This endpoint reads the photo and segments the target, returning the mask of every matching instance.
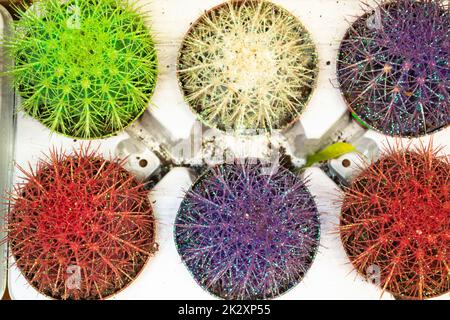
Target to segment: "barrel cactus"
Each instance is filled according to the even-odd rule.
[[[21,109],[53,131],[76,138],[89,139],[106,137],[122,130],[139,117],[145,111],[155,87],[157,75],[157,59],[154,41],[144,23],[144,18],[131,2],[118,0],[92,0],[88,1],[70,0],[39,0],[33,6],[17,10],[19,20],[14,23],[14,34],[3,41],[7,51],[16,61],[11,73],[14,77],[14,86],[22,98]]]
[[[405,299],[424,299],[443,295],[450,290],[449,256],[450,246],[450,179],[449,175],[450,167],[449,156],[439,155],[437,148],[429,147],[409,148],[392,147],[377,161],[371,164],[358,175],[344,194],[340,227],[340,233],[344,247],[352,263],[358,272],[376,283],[385,291],[391,292],[395,297]]]
[[[47,156],[39,160],[35,170],[19,168],[24,176],[24,181],[17,185],[11,199],[12,205],[8,218],[8,240],[15,263],[30,285],[46,296],[56,299],[104,299],[118,292],[130,284],[138,275],[157,248],[155,241],[155,220],[148,196],[148,190],[123,168],[123,163],[106,159],[87,146],[70,153],[54,150]]]
[[[341,44],[338,60],[338,77],[343,94],[354,116],[367,126],[389,135],[413,137],[429,134],[447,126],[450,120],[449,91],[450,63],[450,50],[449,29],[450,22],[449,3],[443,0],[397,0],[395,1],[382,1],[375,11],[371,9],[351,26]]]
[[[203,288],[215,295],[225,299],[266,299],[273,298],[287,291],[301,281],[312,264],[319,244],[320,224],[316,205],[303,180],[286,169],[280,168],[274,171],[248,159],[244,162],[220,165],[212,168],[202,175],[185,196],[175,221],[175,237],[179,254],[195,279]]]
[[[233,130],[243,134],[252,130],[268,131],[285,128],[297,119],[299,115],[305,108],[312,94],[317,78],[318,59],[314,44],[308,32],[298,19],[286,10],[268,1],[228,1],[204,14],[191,28],[183,41],[179,55],[178,66],[179,81],[186,100],[192,109],[205,124],[223,130]]]

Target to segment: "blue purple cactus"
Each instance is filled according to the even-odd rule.
[[[338,77],[343,94],[353,114],[367,126],[389,135],[414,137],[428,134],[447,126],[450,118],[449,99],[450,24],[449,3],[441,0],[399,0],[395,1],[381,1],[377,9],[369,11],[352,25],[341,44],[338,62]]]
[[[285,292],[300,282],[311,265],[319,244],[320,226],[318,211],[313,197],[308,191],[305,181],[283,168],[272,171],[261,164],[247,160],[241,163],[225,164],[212,168],[202,175],[185,196],[178,213],[175,224],[175,236],[179,254],[198,283],[209,292],[224,299],[248,300],[273,298]]]

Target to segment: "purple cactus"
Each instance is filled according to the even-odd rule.
[[[227,164],[214,167],[201,176],[184,198],[178,213],[175,224],[175,236],[179,254],[198,283],[211,293],[225,299],[270,299],[285,292],[300,282],[311,265],[318,247],[320,234],[320,225],[318,213],[314,200],[302,179],[283,168],[271,171],[261,164],[247,160],[241,163]]]
[[[352,25],[341,44],[338,61],[338,77],[343,94],[354,116],[369,127],[389,135],[415,137],[431,133],[448,125],[450,120],[449,96],[450,28],[449,2],[441,0],[407,0],[387,1],[381,0],[377,9],[369,11]]]

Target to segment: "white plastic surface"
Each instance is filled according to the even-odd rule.
[[[14,93],[11,86],[9,77],[0,77],[0,166],[0,229],[0,299],[3,295],[6,287],[7,279],[7,244],[1,241],[5,238],[4,227],[4,217],[8,211],[8,207],[6,199],[7,197],[6,193],[10,188],[12,176],[12,166],[14,130],[14,120],[13,107]],[[12,18],[6,9],[0,5],[0,39],[6,35],[6,29],[9,22]],[[0,54],[1,58],[4,62],[1,66],[0,71],[4,71],[8,63],[8,59],[4,54],[3,50],[0,47]]]
[[[2,297],[4,293],[6,285],[6,276],[7,266],[6,264],[7,260],[5,258],[7,254],[7,247],[5,242],[4,244],[0,245],[0,297]],[[4,96],[0,95],[0,125],[4,125],[4,122],[9,120],[2,118],[3,111],[5,107],[3,103],[3,97]],[[2,15],[0,15],[0,35],[3,35],[5,25],[4,20]],[[0,208],[0,231],[3,227],[3,223],[1,221],[5,213],[5,208]],[[2,178],[1,177],[2,183],[0,183],[0,187],[4,188],[5,186]],[[6,235],[2,232],[0,232],[0,240]],[[0,88],[2,84],[2,79],[0,79]],[[2,168],[6,168],[3,164]],[[2,195],[4,193],[0,193]]]
[[[318,47],[320,63],[320,70],[318,86],[311,102],[301,120],[307,136],[319,139],[346,111],[345,104],[338,89],[334,87],[337,48],[348,26],[346,19],[361,13],[359,0],[277,0],[273,2],[283,6],[299,17],[310,32]],[[198,286],[185,267],[177,253],[173,238],[173,223],[184,192],[191,185],[191,179],[186,169],[178,168],[169,173],[151,193],[158,222],[158,239],[160,250],[133,284],[111,299],[213,299],[213,297]],[[314,168],[307,171],[310,178],[311,191],[316,197],[321,214],[322,228],[321,248],[309,272],[300,284],[278,299],[380,299],[381,290],[363,280],[353,272],[351,267],[336,233],[339,213],[338,201],[339,195],[333,182],[319,169]],[[186,138],[189,134],[195,118],[183,100],[176,78],[176,60],[180,43],[191,22],[195,21],[203,11],[221,3],[223,0],[173,0],[157,1],[142,0],[152,17],[152,26],[158,41],[158,51],[160,66],[160,75],[153,101],[155,106],[152,112],[176,137]],[[25,165],[28,161],[35,162],[40,153],[47,151],[52,146],[61,146],[68,149],[74,144],[73,140],[56,135],[52,135],[38,123],[23,114],[19,114],[16,147],[16,160],[19,165]],[[16,268],[12,268],[9,283],[11,295],[15,299],[43,299],[44,297],[28,286],[24,278]],[[101,146],[102,151],[113,154],[116,146],[121,140],[128,138],[127,133],[120,136],[93,143]],[[442,131],[435,140],[445,142],[448,131]],[[375,134],[377,141],[383,141],[385,137]],[[383,299],[392,299],[392,295],[385,293]]]

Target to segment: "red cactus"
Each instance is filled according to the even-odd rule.
[[[39,161],[36,170],[29,171],[19,168],[25,176],[25,181],[16,187],[12,197],[13,205],[8,218],[8,239],[16,264],[31,285],[45,295],[58,299],[100,299],[105,298],[121,290],[133,280],[156,250],[155,239],[155,222],[148,196],[148,191],[132,175],[122,168],[122,164],[104,159],[94,151],[82,147],[79,151],[74,150],[72,155],[53,150],[48,157]]]
[[[398,298],[419,299],[429,298],[441,295],[449,291],[450,285],[450,204],[449,181],[450,164],[448,156],[439,156],[438,151],[431,146],[414,149],[410,147],[403,149],[391,147],[385,156],[362,171],[345,192],[340,225],[341,238],[345,249],[352,263],[359,273],[369,278],[368,270],[379,270],[379,283],[383,290],[389,291]]]

